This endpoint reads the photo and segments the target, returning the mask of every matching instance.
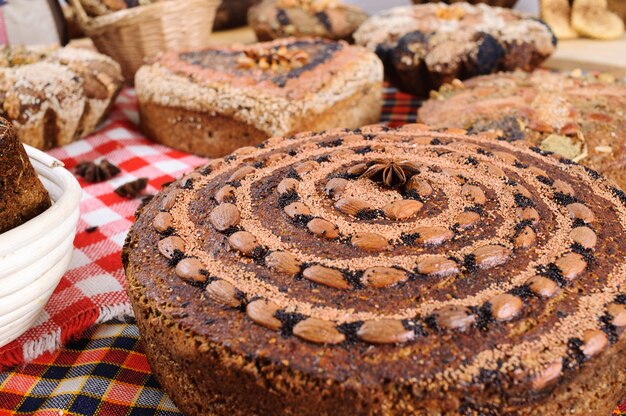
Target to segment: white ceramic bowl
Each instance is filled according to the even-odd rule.
[[[44,212],[25,223],[0,235],[0,347],[14,340],[32,326],[39,316],[69,265],[73,251],[73,245],[79,213],[81,189],[77,181],[71,173],[64,168],[61,162],[38,150],[25,145],[27,153],[43,184],[50,194],[52,206]]]

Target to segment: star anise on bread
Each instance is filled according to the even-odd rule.
[[[419,172],[419,167],[413,163],[407,160],[403,160],[399,161],[393,160],[376,159],[368,163],[368,167],[361,175],[361,177],[368,178],[375,182],[379,182],[387,187],[391,187],[403,185],[413,176]]]

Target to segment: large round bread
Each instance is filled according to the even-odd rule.
[[[568,161],[543,155],[531,149],[469,135],[460,130],[437,131],[418,124],[394,130],[376,127],[274,138],[257,147],[248,147],[213,162],[172,184],[146,206],[130,232],[123,253],[129,293],[152,368],[170,397],[187,414],[244,415],[609,415],[626,388],[626,292],[626,195],[600,176]]]
[[[432,126],[464,128],[474,132],[519,143],[523,146],[532,145],[568,158],[594,169],[617,182],[622,189],[626,189],[626,83],[608,74],[584,74],[580,71],[568,72],[555,72],[544,70],[537,70],[531,73],[519,71],[502,73],[478,77],[462,82],[444,85],[423,104],[418,113],[420,120]]]
[[[0,117],[0,234],[18,226],[39,214],[51,206],[49,194],[39,179],[11,123]]]
[[[104,118],[121,88],[123,80],[119,64],[109,57],[89,50],[69,47],[62,48],[40,47],[4,47],[0,49],[0,114],[12,122],[21,140],[25,143],[41,149],[46,149],[67,144],[92,132],[100,121]]]

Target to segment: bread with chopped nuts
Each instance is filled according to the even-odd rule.
[[[357,6],[345,4],[339,0],[263,0],[257,5],[251,8],[248,14],[248,22],[255,32],[258,39],[264,41],[292,36],[298,37],[309,36],[317,36],[337,40],[351,41],[353,34],[357,29],[367,18],[368,14]]]
[[[25,143],[41,149],[47,149],[67,144],[92,132],[100,121],[105,117],[120,89],[123,81],[119,65],[107,56],[87,50],[69,47],[61,48],[34,46],[27,47],[0,47],[0,114],[12,122],[21,140]]]
[[[556,39],[547,25],[541,21],[513,10],[479,4],[475,6],[467,3],[455,3],[451,5],[440,3],[397,7],[371,17],[354,33],[356,43],[376,52],[383,61],[388,76],[400,89],[419,96],[426,96],[429,91],[455,79],[463,79],[504,70],[522,69],[527,71],[535,68],[555,51]]]
[[[552,152],[592,168],[617,182],[622,189],[626,189],[626,87],[623,81],[609,74],[584,74],[579,70],[571,72],[555,72],[539,70],[532,73],[521,72],[503,73],[475,78],[462,83],[458,81],[442,86],[438,92],[432,92],[430,100],[426,101],[419,111],[419,118],[424,122],[437,127],[453,127],[469,129],[474,132],[485,132],[494,137],[501,136],[514,141],[523,139],[544,151]]]
[[[258,147],[246,147],[190,173],[161,192],[143,210],[128,235],[122,254],[129,294],[151,366],[165,391],[186,414],[237,415],[428,415],[463,416],[608,415],[626,389],[626,245],[626,194],[601,176],[539,150],[466,134],[462,129],[435,130],[422,125],[408,125],[396,130],[372,125],[358,130],[337,129],[268,140]]]
[[[49,194],[39,179],[11,123],[0,116],[0,234],[16,227],[45,211],[51,204]]]
[[[199,51],[167,53],[155,62],[140,69],[136,75],[135,82],[143,131],[154,140],[174,148],[210,157],[223,156],[242,146],[255,145],[272,136],[288,135],[305,130],[322,130],[335,127],[356,127],[378,121],[381,112],[383,67],[376,55],[362,48],[328,40],[307,38],[297,39],[291,38],[248,46],[218,47]]]

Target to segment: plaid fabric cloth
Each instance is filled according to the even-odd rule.
[[[138,326],[115,322],[100,325],[90,330],[82,340],[69,342],[61,352],[52,356],[41,357],[20,370],[9,373],[0,373],[0,416],[16,415],[92,415],[115,416],[181,415],[169,398],[163,393],[151,372],[139,340]]]
[[[75,244],[76,250],[70,267],[36,325],[20,338],[0,350],[0,369],[30,362],[10,372],[0,373],[0,415],[107,415],[181,415],[161,390],[148,365],[140,343],[137,326],[120,322],[92,325],[132,313],[124,289],[124,277],[120,256],[121,248],[140,199],[127,200],[112,192],[117,186],[140,177],[150,178],[145,195],[156,193],[163,185],[204,162],[204,159],[154,144],[143,137],[137,127],[138,116],[134,90],[126,89],[122,93],[111,116],[98,132],[88,138],[50,152],[65,163],[70,171],[81,161],[104,157],[121,168],[122,173],[108,182],[90,184],[80,179],[84,192],[81,204],[81,212]],[[388,88],[382,120],[394,126],[414,121],[419,100]],[[613,415],[626,415],[625,405]],[[80,341],[67,341],[77,338],[92,326]],[[67,344],[63,350],[53,353],[63,344]]]

